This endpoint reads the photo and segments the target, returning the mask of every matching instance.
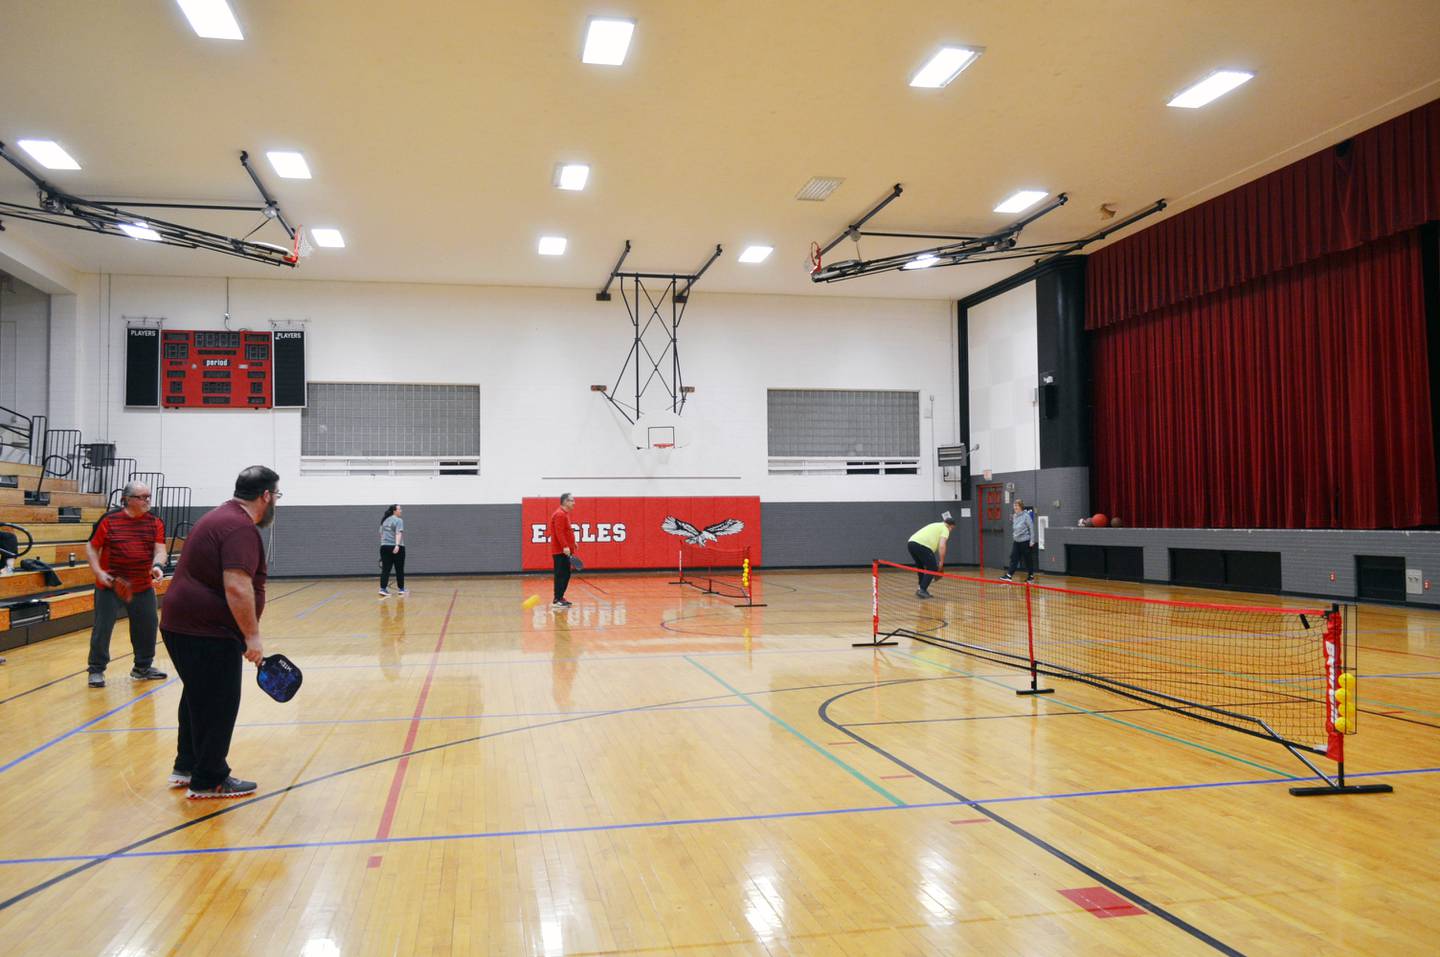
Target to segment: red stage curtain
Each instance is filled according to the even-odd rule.
[[[1095,498],[1098,509],[1140,527],[1401,528],[1438,524],[1435,454],[1431,421],[1419,233],[1413,230],[1096,331],[1092,336],[1095,416]]]
[[[1328,148],[1095,252],[1087,262],[1087,329],[1097,329],[1241,284],[1440,219],[1440,100],[1361,133],[1340,148]]]

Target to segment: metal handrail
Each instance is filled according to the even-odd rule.
[[[6,549],[0,547],[0,556],[11,558],[19,558],[32,550],[34,544],[33,535],[23,526],[11,523],[0,522],[0,528],[9,528],[23,534],[27,540],[23,547],[17,542],[18,551],[13,553]]]

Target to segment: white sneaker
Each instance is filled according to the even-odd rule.
[[[398,591],[398,597],[405,597],[408,595],[408,591],[404,589]]]
[[[380,589],[378,592],[379,598],[382,600],[386,599],[390,596],[388,590],[384,589]]]

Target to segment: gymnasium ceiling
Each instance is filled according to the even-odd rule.
[[[238,43],[197,38],[172,0],[0,0],[6,54],[0,61],[0,140],[54,138],[83,164],[80,172],[43,172],[61,187],[86,197],[250,202],[256,197],[235,156],[246,148],[292,222],[340,227],[348,248],[318,251],[293,272],[222,257],[9,220],[6,229],[84,271],[598,288],[627,238],[636,244],[626,268],[690,271],[720,242],[727,250],[699,288],[712,291],[944,298],[966,295],[1022,267],[1024,263],[935,269],[813,287],[803,266],[810,241],[826,241],[900,181],[907,192],[870,225],[892,230],[988,231],[1014,218],[989,211],[1018,187],[1068,191],[1072,202],[1025,232],[1025,241],[1070,239],[1098,228],[1102,202],[1126,212],[1165,196],[1178,211],[1440,95],[1440,3],[1433,0],[1051,0],[803,3],[792,0],[544,0],[540,2],[230,0],[246,37]],[[625,66],[584,66],[579,56],[589,15],[630,16],[638,25]],[[940,45],[980,45],[986,52],[945,90],[910,89],[907,79]],[[1166,108],[1170,96],[1219,67],[1254,71],[1252,82],[1200,111]],[[279,180],[260,156],[280,147],[303,151],[315,178]],[[551,187],[558,161],[591,163],[591,184],[579,194]],[[798,202],[794,194],[813,175],[846,180],[825,203]],[[0,196],[34,199],[18,172],[0,168]],[[769,261],[753,267],[734,258],[750,242],[775,246]],[[185,217],[239,235],[256,221],[246,214],[223,220]],[[563,258],[535,254],[542,233],[570,239]],[[865,257],[912,248],[866,239]],[[255,237],[286,241],[273,225]],[[829,258],[852,257],[847,242]]]

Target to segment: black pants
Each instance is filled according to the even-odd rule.
[[[922,568],[932,571],[938,570],[938,563],[935,553],[930,549],[914,541],[908,541],[908,549],[916,567]],[[928,590],[929,584],[935,580],[938,576],[922,574],[918,574],[919,588],[922,592]]]
[[[1010,559],[1006,567],[1006,574],[1013,574],[1023,560],[1026,566],[1028,575],[1033,578],[1035,572],[1035,553],[1030,542],[1017,542],[1012,543]]]
[[[381,573],[380,580],[380,589],[387,589],[392,568],[395,574],[398,587],[401,591],[405,591],[405,546],[387,546],[381,545],[380,550]]]
[[[148,669],[154,661],[158,620],[156,594],[153,588],[134,593],[129,606],[129,628],[134,657],[134,669]],[[96,587],[95,591],[94,616],[87,669],[92,673],[103,673],[110,660],[109,648],[113,628],[125,605],[111,590]]]
[[[563,600],[571,575],[570,557],[561,553],[553,555],[554,577],[554,601],[558,602]]]
[[[182,682],[182,693],[178,711],[179,727],[175,771],[191,773],[191,788],[195,790],[212,789],[231,775],[227,759],[241,698],[243,643],[231,638],[192,636],[166,631],[163,636],[166,647]]]

